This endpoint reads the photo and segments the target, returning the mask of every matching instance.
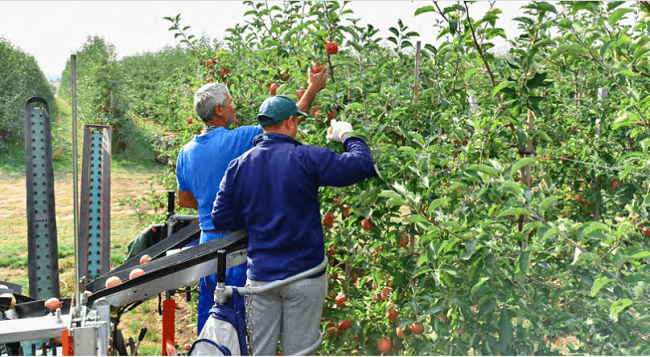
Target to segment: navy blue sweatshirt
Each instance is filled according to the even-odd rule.
[[[376,175],[374,164],[367,145],[362,139],[352,137],[343,142],[345,153],[339,154],[327,148],[304,145],[289,136],[273,133],[263,133],[253,139],[254,148],[231,161],[222,181],[212,209],[211,217],[216,230],[246,230],[249,235],[247,258],[247,278],[257,281],[271,281],[283,279],[316,266],[324,259],[324,244],[318,195],[318,187],[323,186],[343,187],[354,184]]]

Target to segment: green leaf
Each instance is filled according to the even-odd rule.
[[[516,85],[516,82],[512,81],[504,81],[495,87],[492,91],[492,97],[495,97],[497,93],[510,86],[512,86]]]
[[[543,73],[537,72],[534,76],[526,81],[526,86],[530,89],[535,89],[542,85],[544,81],[547,77],[548,73],[546,72]]]
[[[497,170],[492,167],[486,165],[480,164],[475,164],[467,168],[468,171],[479,171],[487,174],[495,178],[499,176],[499,174]]]
[[[543,223],[535,221],[527,223],[522,229],[522,232],[526,232],[533,229],[538,228],[542,228],[546,226]]]
[[[587,54],[587,50],[582,46],[578,44],[564,44],[558,47],[558,49],[564,51],[576,54]]]
[[[430,224],[425,218],[419,215],[415,214],[413,214],[403,220],[403,222],[410,223],[423,223]]]
[[[504,210],[497,216],[499,217],[512,216],[519,216],[521,215],[526,216],[530,216],[530,214],[526,209],[522,208],[509,208]]]
[[[572,25],[572,21],[570,19],[566,18],[560,20],[558,24],[561,27],[566,28],[570,28]]]
[[[611,279],[607,277],[598,277],[594,282],[592,286],[590,295],[593,297],[597,295],[598,293],[602,288],[603,287],[610,282],[614,281],[614,279]]]
[[[426,254],[421,254],[419,258],[417,264],[418,268],[429,261],[428,256],[430,255]]]
[[[542,240],[545,240],[553,235],[557,234],[559,233],[559,229],[557,227],[553,227],[546,231],[546,232],[542,238]]]
[[[601,229],[607,231],[609,230],[609,227],[599,222],[589,222],[587,227],[583,229],[583,235],[586,236],[590,233],[596,230]]]
[[[489,275],[488,277],[484,277],[480,278],[478,282],[472,287],[470,291],[470,295],[474,298],[476,294],[481,286],[490,279]]]
[[[479,72],[480,70],[478,68],[475,68],[468,70],[465,75],[464,78],[465,81],[471,77],[473,75]]]
[[[636,121],[638,118],[636,115],[627,111],[624,111],[620,116],[615,119],[611,129],[615,130],[621,127],[628,127],[632,125],[632,122]]]
[[[553,203],[559,199],[559,197],[555,196],[550,196],[542,201],[540,204],[540,213],[543,215],[545,212]]]
[[[555,41],[547,38],[545,38],[535,42],[531,48],[532,50],[536,50],[542,47],[544,47],[550,45],[555,44]]]
[[[430,12],[435,12],[436,10],[436,8],[434,6],[430,5],[428,6],[421,7],[415,10],[414,16],[417,16],[423,13]]]
[[[533,157],[529,157],[527,158],[523,158],[518,160],[511,165],[510,170],[509,168],[510,173],[509,177],[512,178],[513,173],[517,172],[523,167],[529,164],[530,164],[534,163],[538,161],[537,158]]]
[[[633,303],[630,299],[620,299],[612,304],[610,308],[610,317],[613,321],[617,321],[618,319],[618,314]]]
[[[631,256],[630,257],[631,261],[632,259],[634,260],[641,259],[650,256],[650,252],[646,251],[642,251],[642,252],[637,253]]]
[[[406,204],[406,202],[404,198],[396,192],[394,191],[389,190],[385,190],[380,193],[379,197],[385,197],[390,198],[386,201],[385,205],[388,207],[397,206],[402,206]]]
[[[513,330],[510,312],[507,309],[503,308],[501,309],[499,337],[499,346],[501,351],[505,352],[501,354],[509,354],[506,351],[510,344],[510,342],[513,338],[514,328]]]
[[[521,278],[527,275],[530,264],[531,258],[531,252],[529,251],[522,251],[518,259],[517,264],[515,271],[515,275],[516,275]]]
[[[355,103],[348,104],[345,109],[349,111],[358,110],[363,110],[364,108],[364,106],[362,104],[358,103],[355,102]]]
[[[579,258],[570,264],[575,265],[581,265],[582,263],[589,262],[601,263],[602,259],[595,253],[589,252],[581,252],[578,257]]]
[[[536,2],[535,4],[539,10],[545,11],[547,12],[551,12],[555,14],[557,14],[557,10],[556,9],[553,5],[546,2]]]
[[[513,181],[508,181],[504,183],[503,183],[501,187],[501,191],[510,192],[514,194],[517,197],[521,196],[521,195],[523,191],[519,184]]]
[[[454,11],[463,11],[465,10],[463,6],[459,4],[457,4],[450,6],[446,7],[443,9],[443,13],[446,14],[450,13]]]
[[[617,23],[625,14],[630,12],[634,12],[635,10],[628,8],[622,8],[616,10],[609,16],[608,21],[611,25],[611,26],[615,28],[618,27]]]
[[[449,30],[453,37],[454,35],[455,37],[457,27],[458,25],[458,20],[454,18],[451,18],[449,21]]]
[[[521,22],[528,24],[529,25],[533,25],[534,23],[535,22],[531,19],[527,17],[516,17],[511,20]]]
[[[637,48],[634,53],[634,57],[637,61],[643,58],[644,57],[646,57],[646,54],[650,51],[650,47],[645,45]]]
[[[431,202],[430,206],[429,204],[428,213],[430,214],[435,210],[442,205],[446,204],[448,201],[448,199],[444,198],[439,198]]]

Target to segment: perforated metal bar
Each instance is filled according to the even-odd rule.
[[[32,97],[27,100],[23,113],[23,121],[25,137],[26,179],[28,237],[28,261],[29,293],[31,298],[44,299],[52,297],[59,297],[58,253],[55,204],[54,195],[54,180],[52,162],[51,133],[49,107],[46,101],[40,97]]]
[[[111,155],[110,151],[111,131],[110,126],[84,125],[84,132],[80,209],[79,232],[79,241],[80,263],[78,268],[80,277],[86,277],[90,280],[96,279],[110,270],[110,165]]]

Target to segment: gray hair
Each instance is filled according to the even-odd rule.
[[[224,105],[229,95],[229,90],[225,85],[218,83],[208,83],[200,88],[196,93],[194,97],[194,108],[198,116],[205,122],[212,120],[215,114],[215,105]]]

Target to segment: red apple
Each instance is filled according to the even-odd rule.
[[[129,275],[129,279],[133,279],[143,275],[146,273],[141,269],[137,268],[131,271]]]
[[[316,74],[323,70],[324,66],[321,64],[317,62],[315,64],[314,62],[312,69],[312,73]]]
[[[272,83],[270,87],[270,92],[269,92],[271,96],[275,96],[276,94],[277,89],[281,86],[276,83]]]
[[[49,309],[50,311],[55,312],[57,309],[62,307],[62,304],[60,300],[58,299],[53,297],[45,301],[45,307]]]
[[[371,231],[373,228],[368,218],[364,218],[362,221],[362,227],[364,230]]]
[[[339,308],[343,308],[347,305],[345,303],[347,300],[348,299],[344,296],[338,295],[335,300],[337,305]]]
[[[118,285],[122,283],[120,278],[115,276],[114,276],[107,279],[105,284],[106,288],[111,288]]]
[[[344,331],[345,331],[351,327],[352,323],[351,319],[347,319],[342,321],[338,324],[338,326],[339,330]]]
[[[398,314],[392,305],[387,313],[387,318],[392,321],[396,321],[397,319]]]
[[[409,326],[412,333],[416,335],[419,335],[423,333],[424,329],[424,328],[423,324],[419,323],[414,323]]]
[[[378,340],[378,349],[383,353],[388,353],[391,349],[391,344],[389,340],[385,338]]]
[[[388,287],[384,287],[381,292],[381,296],[383,300],[387,300],[389,296],[391,289]]]
[[[404,247],[408,245],[409,243],[409,237],[406,233],[402,234],[402,235],[398,244],[400,247]]]
[[[328,229],[333,227],[333,222],[334,218],[332,214],[330,213],[326,213],[324,218],[323,221],[323,227],[324,227]]]
[[[150,261],[151,259],[151,257],[150,256],[145,254],[146,255],[141,256],[140,261],[140,263],[141,265],[146,263]]]

